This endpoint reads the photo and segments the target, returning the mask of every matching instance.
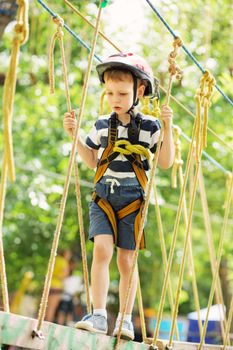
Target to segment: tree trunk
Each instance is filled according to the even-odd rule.
[[[219,272],[222,287],[224,303],[226,307],[226,312],[228,318],[228,316],[229,311],[232,295],[231,289],[229,283],[229,270],[227,264],[227,260],[224,258],[222,258],[222,260]],[[230,332],[233,333],[233,322],[232,320]]]

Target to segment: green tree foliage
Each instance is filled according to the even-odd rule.
[[[4,243],[9,289],[11,293],[17,289],[25,271],[32,270],[35,274],[35,293],[39,296],[42,288],[62,194],[71,146],[69,138],[64,132],[62,124],[66,105],[59,48],[56,44],[55,60],[56,94],[50,96],[48,80],[48,52],[50,39],[56,28],[46,12],[34,1],[30,8],[30,38],[28,44],[23,47],[21,52],[14,108],[13,132],[14,136],[14,152],[17,178],[15,184],[8,183],[5,211],[4,228]],[[160,2],[160,10],[162,14],[181,37],[199,61],[213,73],[222,89],[232,98],[232,63],[229,56],[231,43],[230,4],[227,0],[220,2],[208,1],[185,2],[166,0]],[[147,249],[140,254],[139,262],[144,303],[147,308],[158,308],[164,270],[154,208],[152,204],[149,209],[146,229],[147,241]],[[167,57],[172,48],[172,37],[146,6],[145,13],[148,17],[148,25],[143,34],[143,42],[139,43],[141,52],[150,62],[162,85],[167,86],[168,79],[167,66]],[[206,307],[211,281],[211,275],[207,242],[199,192],[197,198],[193,218],[193,245],[201,306]],[[218,244],[224,211],[225,187],[226,178],[224,173],[204,157],[202,162],[214,240],[216,251]],[[65,31],[64,38],[69,76],[70,91],[73,108],[79,107],[83,81],[87,64],[87,51]],[[170,180],[171,171],[158,170],[156,178],[161,206],[161,212],[168,255],[172,236],[180,189],[171,189]],[[194,113],[195,109],[194,95],[199,83],[201,73],[181,50],[177,60],[184,71],[182,82],[174,82],[173,93],[176,98]],[[230,105],[215,90],[209,118],[209,127],[229,145],[232,140],[232,117]],[[80,258],[80,244],[74,184],[72,179],[69,194],[59,247],[71,247],[76,255]],[[52,4],[54,12],[58,13],[73,30],[90,46],[93,30],[79,18],[72,14],[63,1],[58,0]],[[92,74],[81,133],[87,134],[98,115],[100,89],[96,74]],[[77,157],[82,183],[82,196],[85,232],[89,232],[88,206],[92,190],[93,171],[89,169]],[[232,164],[232,153],[209,132],[207,152],[230,172]],[[172,268],[172,280],[173,292],[176,288],[185,234],[186,232],[182,218]],[[190,138],[194,118],[171,100],[174,111],[174,121]],[[3,77],[8,65],[11,46],[12,33],[9,26],[0,43],[0,73]],[[194,308],[189,270],[187,265],[181,300],[181,312],[186,313]],[[231,237],[232,229],[232,215],[223,255],[229,263],[229,279],[232,284],[233,278],[232,254],[233,246]],[[89,19],[93,21],[97,12],[96,1],[81,2],[75,1],[76,5],[87,14]],[[111,290],[115,299],[118,274],[114,260],[111,266]],[[188,143],[182,138],[182,155],[185,169],[188,147]],[[87,247],[89,267],[91,262],[92,243],[88,242]],[[102,55],[102,44],[99,39],[97,50],[98,55]],[[187,190],[187,200],[189,204],[189,188],[193,187],[190,181]],[[0,135],[1,152],[3,148],[3,139]],[[4,87],[0,85],[0,95]],[[81,262],[78,267],[81,271]]]

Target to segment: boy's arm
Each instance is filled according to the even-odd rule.
[[[77,149],[80,156],[87,166],[91,168],[95,168],[97,166],[98,154],[98,150],[93,149],[88,147],[84,141],[79,137],[78,140],[77,145]],[[73,117],[71,113],[65,113],[64,118],[63,124],[64,128],[68,134],[72,137],[74,131],[76,126],[76,121]]]
[[[172,130],[172,118],[173,114],[172,110],[169,106],[163,105],[161,111],[161,117],[164,127],[164,133],[163,140],[159,155],[158,161],[158,165],[163,169],[167,169],[172,166],[174,159],[174,144]]]

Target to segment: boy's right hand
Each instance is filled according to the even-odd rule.
[[[66,132],[72,137],[74,133],[76,126],[77,122],[75,116],[75,112],[73,111],[70,113],[68,112],[64,114],[64,116],[63,125]]]

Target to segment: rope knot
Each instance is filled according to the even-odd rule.
[[[56,15],[57,16],[52,18],[55,24],[61,27],[65,26],[64,25],[64,21],[60,16]]]
[[[19,22],[15,24],[14,30],[16,34],[22,34],[24,30],[24,27],[23,22]]]
[[[183,44],[183,42],[181,38],[180,37],[176,37],[174,41],[174,45],[177,45],[175,46],[181,47]]]
[[[19,7],[25,6],[25,0],[17,0],[17,3]]]
[[[63,38],[64,34],[65,33],[61,30],[60,30],[56,32],[56,38],[60,40]]]

